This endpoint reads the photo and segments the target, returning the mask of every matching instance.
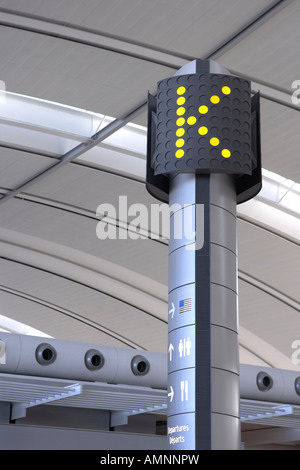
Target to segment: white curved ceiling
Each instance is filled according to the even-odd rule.
[[[168,243],[166,239],[123,239],[100,241],[96,234],[99,204],[109,203],[118,208],[119,196],[127,196],[128,205],[156,203],[145,190],[146,108],[147,93],[155,91],[157,81],[174,74],[177,69],[193,58],[213,58],[234,73],[252,79],[254,91],[261,90],[264,187],[256,199],[238,207],[240,352],[241,362],[300,370],[299,365],[292,363],[293,342],[300,339],[299,238],[300,167],[299,162],[300,105],[292,101],[292,83],[300,77],[294,49],[299,42],[300,1],[240,0],[125,0],[55,0],[0,0],[0,29],[1,47],[0,78],[5,84],[7,93],[0,93],[0,219],[1,286],[0,291],[0,328],[31,333],[33,328],[49,336],[160,351],[166,351],[168,314],[167,295]],[[124,231],[127,223],[118,215],[109,222]],[[98,131],[104,131],[96,145],[90,138]],[[10,326],[5,318],[15,320]]]

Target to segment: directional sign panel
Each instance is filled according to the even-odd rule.
[[[168,420],[168,425],[167,434],[169,449],[173,448],[177,450],[186,450],[195,449],[195,413],[191,413],[183,415],[170,416]]]
[[[174,330],[169,334],[168,353],[169,373],[179,369],[184,369],[188,368],[195,367],[195,328],[194,324],[189,326],[180,328]]]
[[[190,325],[195,323],[195,284],[193,283],[178,288],[169,293],[169,331],[182,326]]]
[[[180,171],[189,171],[199,169],[205,172],[215,171],[234,174],[251,174],[252,170],[251,151],[251,94],[250,81],[229,75],[217,74],[189,74],[166,79],[158,82],[156,124],[156,148],[151,162],[156,175]]]
[[[174,414],[195,412],[195,369],[183,369],[169,374],[168,401],[168,410],[169,416]]]

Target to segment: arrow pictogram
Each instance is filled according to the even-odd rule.
[[[174,391],[172,386],[170,386],[170,392],[168,393],[168,397],[170,397],[170,402],[172,402],[174,395]]]
[[[172,307],[169,311],[169,314],[171,314],[171,318],[173,318],[175,311],[175,306],[173,302],[172,303]]]

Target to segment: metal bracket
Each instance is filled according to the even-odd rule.
[[[152,413],[167,408],[167,404],[162,404],[160,405],[153,406],[151,407],[141,408],[137,410],[127,411],[112,411],[111,414],[111,418],[110,425],[111,427],[115,427],[128,424],[128,417],[130,416],[147,413]]]
[[[290,405],[283,405],[281,406],[273,407],[268,411],[267,411],[260,413],[252,414],[248,414],[245,416],[241,417],[241,422],[245,422],[264,419],[269,418],[275,418],[279,416],[289,415],[293,414],[293,407]]]
[[[65,398],[81,394],[82,392],[82,386],[77,383],[62,388],[61,392],[51,396],[34,400],[27,403],[20,402],[12,404],[11,416],[11,420],[19,419],[25,417],[26,415],[27,408],[44,404],[48,403]]]

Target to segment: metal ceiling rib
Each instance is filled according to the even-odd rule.
[[[120,53],[140,59],[177,69],[184,65],[192,57],[186,57],[175,55],[157,50],[151,47],[135,44],[124,39],[119,39],[103,34],[93,32],[83,28],[73,27],[51,21],[48,19],[41,19],[30,15],[30,17],[7,10],[0,7],[0,25],[21,29],[28,31],[35,32],[40,34],[53,36],[58,38],[68,40],[114,52]]]
[[[230,50],[237,44],[251,34],[259,27],[275,15],[279,13],[283,9],[287,7],[294,0],[280,0],[268,8],[237,33],[233,35],[233,37],[228,40],[227,43],[223,44],[217,49],[210,53],[207,58],[211,59],[216,60],[226,53],[229,49]]]
[[[51,336],[58,338],[72,339],[112,345],[124,345],[152,351],[166,351],[166,322],[158,319],[140,310],[135,306],[119,301],[118,290],[113,295],[109,295],[101,290],[101,285],[96,288],[92,285],[80,283],[74,279],[63,278],[56,273],[33,267],[16,262],[1,260],[2,287],[0,291],[1,303],[3,315],[8,315],[15,320],[30,325],[34,325],[39,329]]]
[[[144,349],[142,345],[133,342],[123,336],[112,330],[105,327],[94,321],[75,312],[66,309],[51,302],[33,296],[16,290],[5,286],[0,286],[0,291],[2,291],[29,301],[46,307],[51,309],[51,311],[56,311],[83,324],[87,325],[113,338],[123,344],[129,347],[137,349]]]
[[[112,51],[122,53],[145,60],[175,68],[179,68],[195,57],[182,54],[175,55],[168,52],[162,51],[152,46],[141,45],[128,40],[118,38],[93,32],[81,26],[72,27],[64,22],[54,21],[47,19],[38,17],[32,14],[28,15],[4,8],[0,8],[0,24],[6,26],[13,27],[70,40]],[[225,52],[233,47],[239,41],[243,39],[253,32],[258,27],[289,4],[293,0],[279,0],[269,6],[264,8],[255,18],[250,20],[247,25],[232,34],[232,36],[224,43],[218,46],[205,57],[215,60]]]
[[[220,58],[220,62],[228,67],[235,69],[242,70],[244,74],[251,76],[259,81],[267,84],[270,83],[279,90],[288,90],[292,96],[292,83],[299,78],[297,64],[294,59],[295,49],[299,43],[299,30],[298,26],[299,22],[300,7],[299,2],[295,0],[275,16],[267,23],[256,30],[255,34],[250,35],[247,40],[243,41],[226,53]]]
[[[106,36],[102,34],[90,31],[81,26],[73,27],[62,22],[52,20],[45,18],[36,17],[32,14],[28,15],[4,8],[0,8],[0,25],[16,28],[73,41],[123,54],[159,64],[162,64],[175,70],[185,65],[187,61],[193,60],[196,57],[187,55],[173,54],[159,50],[153,46],[140,45],[128,40],[114,38],[110,35]],[[209,59],[216,60],[259,27],[295,0],[279,0],[259,13],[259,15],[232,35],[232,37],[222,44],[218,46],[209,53],[205,55],[204,59]],[[255,81],[255,77],[250,79],[254,81],[254,92],[258,87],[261,91],[262,95],[269,99],[274,100],[288,106],[293,106],[289,98],[286,94],[266,85]],[[228,71],[235,73],[232,69]],[[242,74],[239,70],[238,74]]]
[[[299,312],[300,312],[300,303],[281,292],[277,290],[263,282],[259,280],[240,270],[239,271],[239,278],[245,282],[264,292],[289,306]]]
[[[140,311],[161,321],[166,322],[165,313],[165,303],[144,292],[140,291],[136,288],[126,286],[126,284],[111,278],[107,275],[94,272],[90,269],[77,266],[73,263],[69,263],[32,250],[16,246],[1,242],[0,245],[2,259],[14,261],[29,267],[31,266],[46,272],[53,273],[62,278],[73,281],[85,286],[106,294],[132,307],[136,308]]]

